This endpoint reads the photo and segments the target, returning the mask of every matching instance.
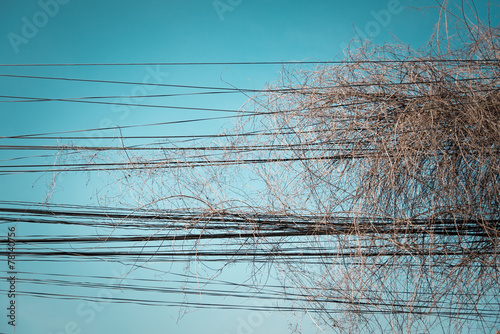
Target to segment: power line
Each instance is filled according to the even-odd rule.
[[[495,63],[500,61],[497,59],[437,59],[427,58],[429,59],[409,60],[354,60],[348,61],[344,60],[314,61],[256,61],[224,62],[146,62],[110,63],[61,63],[15,64],[0,64],[0,66],[7,67],[26,67],[30,66],[35,67],[45,67],[56,66],[60,67],[65,66],[157,66],[201,66],[224,65],[292,65],[337,64],[351,64],[374,63],[480,63]]]

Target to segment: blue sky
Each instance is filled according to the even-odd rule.
[[[65,62],[70,61],[93,62],[117,62],[122,60],[128,62],[153,61],[199,61],[201,54],[204,61],[220,61],[221,57],[226,61],[246,59],[280,59],[333,58],[340,52],[339,44],[350,40],[353,36],[353,25],[364,29],[366,24],[375,19],[372,13],[394,8],[397,13],[382,22],[381,33],[375,38],[382,40],[388,36],[388,30],[398,34],[404,41],[419,41],[414,31],[425,34],[421,15],[402,9],[407,5],[414,5],[410,2],[390,1],[345,3],[340,2],[311,1],[306,4],[296,1],[251,2],[234,0],[235,6],[221,7],[212,1],[149,1],[145,4],[131,1],[84,2],[72,0],[52,10],[54,15],[29,38],[27,44],[19,44],[17,54],[7,38],[1,40],[2,60],[6,62],[31,62],[34,52],[39,62]],[[43,8],[35,1],[22,2],[2,1],[2,30],[4,34],[12,32],[22,36],[23,17],[33,24],[35,20],[43,22],[37,14]],[[406,29],[397,28],[404,24]]]
[[[298,1],[234,1],[221,7],[220,3],[208,1],[150,1],[143,3],[132,1],[61,1],[2,1],[0,13],[0,62],[4,64],[55,63],[78,63],[230,61],[332,60],[339,57],[343,47],[356,35],[355,28],[366,34],[374,31],[373,41],[380,43],[391,39],[393,33],[404,42],[418,46],[428,39],[436,15],[423,14],[409,8],[415,4],[410,1],[362,1],[355,4],[340,2],[311,1],[306,4]],[[4,135],[41,132],[62,131],[109,126],[137,124],[205,116],[207,112],[162,110],[114,106],[91,106],[84,104],[50,103],[16,104],[5,104],[0,129]],[[274,81],[281,70],[281,66],[245,66],[177,67],[136,66],[132,67],[73,67],[53,68],[26,67],[1,68],[4,74],[55,76],[109,80],[144,81],[181,84],[218,86],[226,82],[236,87],[261,88],[268,82]],[[92,84],[18,78],[1,78],[4,95],[54,98],[103,95],[140,95],[144,88],[124,85]],[[232,95],[208,99],[176,98],[173,104],[238,109],[247,98],[243,95]],[[12,199],[36,199],[41,189],[31,187],[34,179],[21,176],[4,180],[15,193],[9,192],[8,197]],[[168,128],[171,133],[196,133],[200,130],[191,124],[187,129],[181,126]],[[224,122],[209,122],[201,125],[204,130],[218,131]],[[162,87],[146,87],[151,95],[173,92]],[[131,102],[145,102],[138,99]]]
[[[0,0],[0,64],[190,62],[284,61],[291,60],[339,60],[342,49],[356,35],[355,28],[365,35],[371,35],[375,44],[393,41],[393,36],[414,47],[421,46],[430,36],[438,14],[431,10],[417,11],[410,6],[433,6],[434,1],[388,0],[332,1],[318,0],[304,1],[222,0],[164,1],[156,0],[140,1],[50,0],[33,1]],[[18,319],[17,334],[40,333],[206,333],[289,333],[287,323],[279,312],[201,310],[187,314],[178,321],[180,311],[174,307],[140,307],[136,305],[107,304],[94,311],[80,301],[63,301],[20,296],[18,300]],[[1,103],[0,136],[153,123],[226,115],[218,112],[161,109],[57,102],[36,103]],[[1,74],[63,77],[188,85],[232,86],[258,89],[275,80],[281,70],[281,66],[239,66],[235,65],[158,67],[153,65],[126,67],[0,67]],[[2,95],[9,96],[55,98],[104,95],[119,96],[180,92],[170,88],[133,85],[96,84],[0,77]],[[47,197],[50,175],[19,174],[0,177],[0,200],[44,201]],[[106,180],[89,180],[86,175],[61,177],[49,200],[59,203],[95,204],[95,190]],[[240,94],[230,94],[219,97],[179,97],[156,101],[164,104],[197,107],[238,109],[248,98]],[[108,275],[121,270],[121,265],[95,264],[59,264],[19,263],[19,271],[61,272],[73,266],[75,271]],[[149,129],[152,133],[185,134],[216,133],[226,126],[223,120]],[[1,333],[13,333],[2,312]],[[318,331],[305,316],[304,334]],[[128,277],[155,277],[148,271],[138,271]],[[229,271],[227,278],[234,279],[245,277],[246,273]],[[77,142],[81,145],[108,144],[106,140]],[[0,159],[13,158],[14,153],[0,150]],[[1,233],[6,234],[7,224],[1,224]],[[136,97],[132,103],[149,103]],[[34,233],[20,229],[19,235]],[[5,308],[6,300],[2,297],[1,308]],[[479,2],[480,11],[484,10],[484,2]],[[173,271],[182,272],[182,264]],[[36,231],[47,234],[51,231]]]

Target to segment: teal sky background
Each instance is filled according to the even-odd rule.
[[[367,34],[374,31],[373,42],[380,44],[393,41],[393,36],[417,48],[428,40],[437,17],[436,10],[417,10],[410,7],[435,6],[435,1],[390,0],[328,1],[201,0],[149,1],[113,0],[108,1],[84,0],[0,0],[0,64],[81,63],[196,62],[280,61],[297,60],[340,60],[342,48],[356,36],[355,27]],[[187,314],[178,321],[180,311],[176,308],[105,304],[88,323],[89,312],[77,312],[82,301],[63,301],[19,296],[18,301],[18,325],[15,334],[106,333],[245,333],[241,320],[264,318],[261,325],[249,328],[248,333],[290,333],[286,320],[278,312],[263,315],[254,311],[234,311],[200,310]],[[213,116],[227,116],[217,112],[178,110],[55,102],[47,103],[8,103],[0,103],[0,136],[153,123]],[[161,67],[146,65],[129,67],[0,67],[0,74],[15,74],[39,76],[54,76],[108,80],[143,81],[183,85],[230,86],[260,89],[277,78],[282,66],[240,66],[234,65]],[[94,84],[0,77],[1,96],[56,98],[105,95],[128,95],[176,93],[182,91],[164,87],[145,87],[134,85]],[[20,174],[0,176],[0,200],[43,202],[48,196],[49,175]],[[95,188],[107,180],[92,180],[89,184],[87,176],[62,176],[49,200],[58,203],[95,204]],[[198,107],[237,109],[248,99],[242,93],[205,97],[179,97],[154,101],[134,99],[132,103],[152,103]],[[224,120],[149,129],[150,133],[187,134],[216,133],[227,126]],[[111,275],[113,270],[122,271],[119,265],[97,264],[75,265],[75,270]],[[42,270],[46,272],[61,272],[61,267],[53,263],[27,263],[18,264],[18,271]],[[304,333],[315,333],[319,330],[304,316]],[[0,333],[13,333],[1,311]],[[232,270],[226,276],[234,280],[246,277],[246,273]],[[13,158],[15,153],[0,150],[0,160]],[[484,15],[486,1],[477,1],[478,9]],[[0,306],[4,311],[7,301],[2,291]],[[381,10],[398,12],[381,18]],[[130,275],[153,277],[149,271]],[[6,235],[7,224],[1,224],[0,233]],[[5,263],[0,263],[0,274],[5,275]],[[76,144],[107,144],[103,142],[80,142]],[[35,232],[19,230],[18,236]],[[5,289],[6,283],[2,280],[0,289]],[[125,132],[133,135],[135,130],[131,129]],[[175,272],[183,272],[180,264]]]

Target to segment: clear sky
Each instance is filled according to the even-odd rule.
[[[143,1],[121,0],[98,1],[94,0],[0,0],[0,64],[190,62],[212,62],[322,60],[340,59],[342,48],[356,36],[355,29],[379,44],[397,39],[416,48],[428,40],[438,14],[431,10],[417,10],[410,7],[435,5],[434,1],[388,0],[331,1],[239,0],[151,0]],[[286,320],[277,312],[201,310],[184,315],[179,321],[179,308],[108,304],[94,306],[85,304],[80,300],[58,300],[19,296],[16,334],[103,333],[290,333]],[[5,103],[0,104],[0,136],[5,136],[153,123],[227,115],[221,112],[55,102],[47,103]],[[276,79],[281,69],[279,65],[257,66],[225,65],[203,66],[164,66],[145,65],[116,67],[0,67],[0,74],[63,77],[186,85],[237,87],[260,89]],[[15,175],[0,175],[0,200],[44,202],[47,198],[56,203],[95,204],[95,191],[104,180],[89,180],[88,176],[62,176],[51,194],[51,175],[19,174]],[[108,95],[120,96],[175,93],[181,91],[166,87],[68,82],[22,78],[0,77],[1,101],[16,100],[20,97],[61,98]],[[139,98],[128,100],[116,98],[113,102],[152,103],[194,107],[238,109],[248,98],[240,93],[219,96],[179,97],[149,101]],[[122,266],[94,263],[76,264],[34,263],[19,263],[17,270],[60,273],[74,265],[75,272],[109,276],[121,271]],[[185,134],[216,133],[225,126],[225,119],[150,129],[151,133]],[[1,311],[0,333],[14,333]],[[105,145],[108,140],[78,140],[77,145]],[[317,329],[305,317],[303,333],[316,333]],[[227,277],[232,280],[245,279],[246,272],[228,272]],[[147,278],[158,277],[146,272],[130,273],[129,278]],[[0,150],[2,163],[18,154]],[[4,311],[7,304],[6,292],[1,292],[0,308]],[[182,273],[183,264],[174,265],[172,272]],[[3,237],[10,225],[3,223],[0,228]],[[31,234],[35,231],[18,230],[18,236]],[[5,277],[6,265],[2,258],[0,271]],[[129,296],[126,292],[111,291],[112,295]],[[480,11],[485,9],[483,1],[477,3]],[[0,289],[6,289],[6,281],[2,279]],[[35,233],[51,234],[49,230]],[[179,285],[164,283],[174,288]],[[126,134],[135,134],[132,128]]]

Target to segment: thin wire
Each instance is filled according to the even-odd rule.
[[[500,61],[497,59],[430,59],[410,60],[356,60],[348,61],[342,60],[336,61],[332,60],[328,61],[257,61],[235,62],[163,62],[111,63],[61,63],[15,64],[0,64],[0,66],[7,67],[19,67],[30,66],[35,67],[58,66],[157,66],[200,66],[223,65],[290,65],[333,64],[349,64],[372,63],[425,63],[429,62],[438,63],[494,63]]]

